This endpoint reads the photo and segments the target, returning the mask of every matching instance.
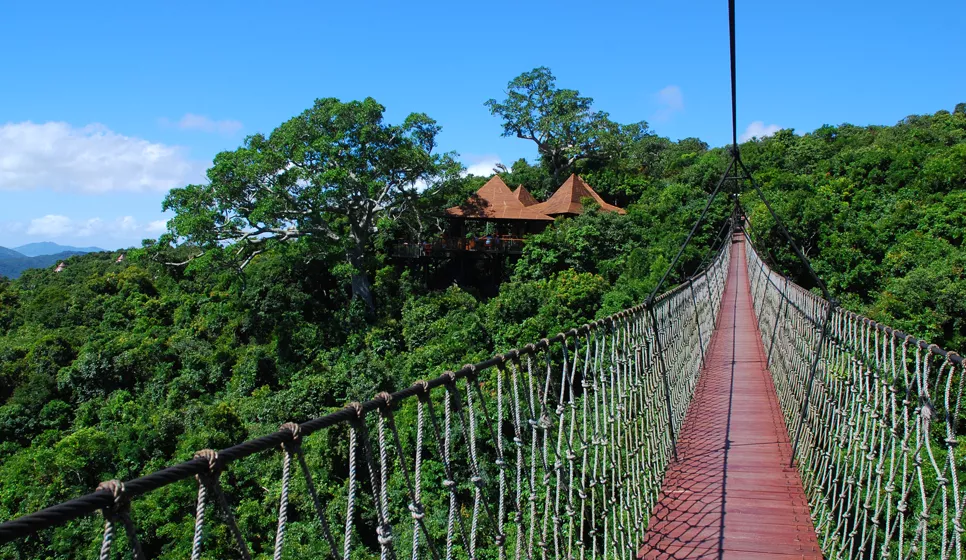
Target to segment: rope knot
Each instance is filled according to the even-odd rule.
[[[495,544],[500,547],[504,546],[506,539],[506,535],[502,533],[498,533],[500,534],[497,534],[494,540],[495,540]]]
[[[220,465],[218,452],[211,449],[204,449],[195,453],[194,458],[198,459],[199,458],[207,460],[209,473],[207,474],[214,474],[220,471]]]
[[[472,379],[476,379],[478,375],[477,369],[476,365],[472,364],[464,364],[460,371],[466,371],[468,375],[468,378]]]
[[[444,479],[442,483],[444,487],[452,489],[455,485],[455,484],[454,480]]]
[[[422,504],[418,503],[410,503],[408,508],[411,513],[413,519],[418,521],[424,518],[425,513]]]
[[[114,501],[112,505],[104,508],[106,517],[109,511],[112,514],[121,510],[129,504],[129,500],[125,497],[125,487],[122,481],[116,479],[107,481],[100,483],[97,488],[98,491],[107,491],[111,493]]]
[[[482,478],[479,476],[472,476],[470,480],[474,485],[474,486],[482,488]]]
[[[384,391],[377,394],[375,398],[376,400],[381,401],[381,408],[386,409],[391,408],[392,398],[391,394],[385,391]]]
[[[378,541],[381,546],[387,546],[391,544],[393,540],[393,536],[391,530],[391,526],[388,524],[382,524],[377,527],[377,537]]]
[[[348,404],[346,408],[350,408],[355,412],[356,420],[362,419],[365,413],[363,405],[359,402],[355,401]]]
[[[293,422],[289,422],[281,425],[279,430],[284,432],[286,431],[291,434],[291,443],[295,445],[299,445],[301,437],[301,430],[299,424]],[[285,445],[283,442],[283,448]]]
[[[445,378],[447,384],[451,385],[455,383],[456,379],[456,374],[452,371],[447,371],[443,373],[441,377]]]
[[[428,397],[430,389],[429,382],[425,380],[418,380],[413,384],[420,389],[420,391],[417,396],[421,401],[425,401]]]

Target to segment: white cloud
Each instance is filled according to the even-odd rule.
[[[166,230],[166,220],[157,220],[142,224],[132,216],[123,216],[111,221],[105,221],[98,217],[82,220],[76,220],[66,216],[50,214],[39,218],[32,219],[26,229],[26,234],[33,236],[47,238],[85,238],[94,236],[120,238],[128,238],[143,234],[156,235]]]
[[[667,121],[676,113],[684,111],[684,105],[683,94],[680,87],[676,85],[668,85],[654,95],[655,100],[659,107],[653,118],[658,121]]]
[[[181,119],[173,123],[167,118],[160,119],[162,126],[172,126],[184,130],[198,130],[203,132],[230,135],[236,133],[244,127],[240,121],[228,119],[222,120],[215,120],[203,115],[199,115],[191,113],[186,113]]]
[[[783,127],[775,124],[765,125],[763,121],[753,121],[739,137],[739,142],[745,142],[753,138],[763,138],[774,135],[777,132]]]
[[[55,237],[61,236],[73,230],[74,229],[71,221],[68,217],[60,215],[47,215],[41,218],[36,218],[31,221],[27,229],[27,234],[32,235]]]
[[[123,191],[134,192],[154,191],[161,192],[203,180],[204,163],[189,160],[184,149],[119,134],[100,124],[93,124],[78,128],[64,122],[49,122],[41,124],[27,122],[0,124],[0,190],[24,190],[46,188],[57,190],[100,194]]]
[[[164,233],[167,229],[167,220],[163,219],[149,222],[145,228],[145,232],[151,234],[159,234]]]
[[[468,175],[473,175],[485,177],[491,177],[494,173],[494,169],[498,163],[502,163],[498,155],[491,154],[480,156],[465,156],[469,161],[465,173]]]

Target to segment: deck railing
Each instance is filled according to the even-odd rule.
[[[508,254],[517,255],[522,254],[525,243],[523,239],[506,237],[483,237],[467,239],[456,238],[419,242],[402,242],[397,244],[393,251],[393,256],[407,258],[445,257],[457,252],[472,252],[490,254]]]
[[[960,428],[963,399],[963,363],[959,355],[841,308],[794,283],[770,268],[749,243],[746,255],[754,303],[767,358],[790,435],[797,450],[796,459],[820,542],[826,558],[963,558],[963,518],[966,507],[965,487],[960,482],[966,475]]]

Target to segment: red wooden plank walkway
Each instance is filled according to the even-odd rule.
[[[798,471],[789,467],[791,447],[770,375],[753,308],[746,265],[743,239],[736,235],[732,250],[730,270],[718,323],[706,358],[706,363],[678,441],[678,459],[669,465],[658,502],[650,519],[647,537],[641,552],[642,558],[797,559],[822,559]]]

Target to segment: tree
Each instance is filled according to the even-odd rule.
[[[400,126],[383,123],[384,107],[371,98],[344,103],[334,98],[318,99],[313,107],[275,129],[268,137],[258,133],[247,138],[242,148],[218,154],[207,174],[210,184],[189,186],[172,190],[164,201],[164,209],[177,212],[169,224],[169,233],[161,240],[165,246],[178,239],[196,244],[203,251],[229,244],[242,269],[257,255],[276,245],[305,237],[317,242],[340,244],[352,268],[352,295],[362,299],[371,311],[375,309],[365,262],[378,218],[399,216],[413,199],[417,180],[431,180],[444,158],[432,153],[440,127],[425,114],[411,113]]]
[[[536,144],[544,164],[553,177],[555,183],[559,185],[577,161],[602,156],[611,148],[619,147],[622,143],[618,138],[625,132],[622,126],[611,121],[607,113],[592,110],[593,98],[581,96],[577,90],[556,88],[556,79],[548,68],[540,67],[524,73],[509,82],[506,98],[502,103],[490,98],[485,104],[493,114],[502,118],[504,129],[503,136],[531,140]],[[628,126],[633,137],[647,127],[646,122]]]

